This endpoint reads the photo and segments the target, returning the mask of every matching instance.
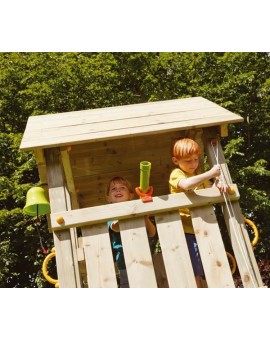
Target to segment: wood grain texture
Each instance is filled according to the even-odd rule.
[[[72,112],[29,117],[25,132],[22,140],[20,148],[24,150],[32,150],[38,148],[44,148],[67,145],[80,144],[91,141],[106,140],[123,138],[133,135],[145,135],[154,134],[189,128],[194,128],[240,122],[243,121],[242,117],[231,112],[212,102],[201,97],[196,97],[192,98],[188,98],[130,105]]]

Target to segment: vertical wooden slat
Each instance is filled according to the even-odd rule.
[[[235,204],[235,202],[230,202],[229,206],[229,210],[231,205],[233,210],[230,214],[227,207],[224,207],[224,216],[230,237],[236,260],[243,284],[245,288],[249,288],[262,287],[264,286],[253,251],[251,244],[241,211],[239,205],[239,203]]]
[[[207,207],[194,208],[190,210],[195,234],[197,241],[203,265],[207,283],[209,288],[234,288],[235,286],[232,277],[231,271],[218,225],[212,205]]]
[[[144,218],[140,217],[141,218],[135,218],[131,220],[121,220],[120,224],[120,228],[121,236],[123,247],[126,266],[128,276],[129,284],[131,288],[157,288],[156,280],[148,238],[146,230]]]
[[[75,266],[79,264],[74,261],[73,253],[70,230],[64,230],[53,233],[54,240],[54,244],[56,251],[56,260],[58,279],[60,288],[73,288],[81,285],[76,280]],[[44,151],[47,169],[47,173],[49,192],[51,211],[51,213],[68,210],[69,205],[64,183],[64,178],[60,158],[59,148],[54,148],[52,149],[48,149]]]
[[[107,225],[103,223],[89,227],[87,227],[82,229],[83,243],[86,264],[87,274],[88,288],[117,288],[117,283],[114,264],[111,247],[110,239],[108,230]]]
[[[180,216],[178,211],[177,211],[156,215],[157,228],[165,266],[169,287],[174,288],[184,288],[191,287],[195,288],[196,284],[188,249],[184,232]]]

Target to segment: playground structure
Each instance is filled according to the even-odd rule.
[[[237,266],[245,289],[264,287],[258,268],[239,203],[240,196],[236,184],[233,185],[220,143],[220,138],[228,135],[228,124],[243,122],[241,117],[202,97],[189,98],[63,113],[29,117],[20,148],[26,151],[33,151],[37,162],[41,186],[48,191],[51,213],[48,217],[49,229],[53,235],[58,279],[57,284],[60,288],[71,287],[117,287],[117,278],[106,221],[120,219],[120,230],[130,287],[196,287],[195,280],[179,213],[180,206],[189,208],[203,264],[208,287],[235,288],[231,270],[218,223],[215,214],[214,205],[221,205]],[[170,172],[174,167],[171,160],[171,146],[174,139],[187,136],[196,140],[205,152],[209,166],[218,162],[221,166],[224,178],[233,190],[230,195],[222,195],[216,187],[187,193],[169,194],[168,181]],[[150,180],[153,191],[150,200],[137,199],[127,202],[107,204],[105,198],[105,186],[109,179],[115,176],[126,177],[135,188],[140,183],[140,171],[139,164],[144,160],[151,163],[151,175]],[[158,255],[151,254],[143,217],[145,215],[155,216],[161,251]],[[200,160],[202,171],[204,154]]]

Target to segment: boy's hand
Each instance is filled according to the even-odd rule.
[[[230,189],[230,188],[222,179],[218,178],[217,178],[215,182],[215,186],[219,189],[221,193],[229,193]]]
[[[149,215],[145,215],[144,217],[146,225],[147,232],[149,237],[154,237],[156,233],[156,228],[154,224],[152,222],[149,217]]]
[[[119,222],[120,221],[116,220],[112,222],[111,225],[111,229],[116,232],[120,232]]]
[[[215,177],[219,177],[221,173],[220,166],[221,165],[214,165],[209,171],[210,175],[211,173],[212,178]]]

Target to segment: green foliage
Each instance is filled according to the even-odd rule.
[[[0,237],[0,287],[52,287],[42,276],[41,267],[44,256],[41,251],[38,234],[32,220],[22,214],[27,190],[39,181],[36,164],[32,153],[20,152],[19,145],[29,116],[145,102],[197,96],[202,96],[244,117],[244,123],[229,126],[229,137],[221,140],[233,181],[238,185],[241,196],[241,207],[244,214],[253,220],[259,229],[260,237],[254,252],[259,259],[269,257],[270,237],[268,232],[270,216],[269,187],[270,170],[269,166],[270,152],[270,58],[268,53],[149,53],[145,52],[133,53],[77,53],[0,53]],[[40,230],[45,247],[49,249],[53,246],[52,236],[48,231],[46,220],[42,220]]]
[[[29,229],[29,226],[33,225],[33,221],[25,218],[22,213],[21,209],[17,208],[9,211],[5,210],[0,210],[0,248],[1,252],[0,263],[0,287],[16,287],[20,288],[27,287],[37,287],[48,286],[44,278],[40,281],[40,270],[45,255],[42,253],[37,232],[33,227]],[[40,232],[44,239],[44,244],[49,247],[51,247],[51,239],[48,238],[46,222],[44,220],[40,228]]]

